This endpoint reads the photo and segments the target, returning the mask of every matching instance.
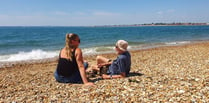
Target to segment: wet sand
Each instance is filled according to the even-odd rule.
[[[201,43],[190,44],[178,46],[162,47],[143,50],[131,51],[132,61],[131,73],[129,77],[124,78],[107,80],[103,80],[98,77],[90,78],[90,80],[94,82],[95,86],[91,87],[87,87],[81,84],[64,84],[56,82],[53,76],[57,63],[57,59],[26,63],[26,62],[11,63],[6,66],[1,66],[0,73],[0,102],[46,102],[46,103],[50,102],[54,103],[61,102],[121,102],[181,102],[201,102],[205,103],[209,101],[209,42],[203,42]],[[84,58],[89,61],[90,64],[96,64],[95,59],[96,55],[92,56],[85,56]],[[112,59],[116,58],[116,54],[103,54],[103,56],[108,57]]]

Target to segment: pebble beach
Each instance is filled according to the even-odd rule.
[[[94,82],[96,86],[85,86],[82,84],[65,84],[56,82],[53,75],[57,64],[57,59],[47,60],[41,62],[21,63],[21,62],[5,65],[7,66],[1,66],[0,71],[0,102],[5,103],[11,102],[16,103],[24,102],[29,103],[54,103],[95,102],[124,102],[155,103],[164,102],[171,103],[175,102],[188,103],[208,103],[209,101],[209,42],[201,42],[199,43],[188,44],[177,46],[172,46],[162,47],[140,50],[131,51],[132,61],[131,72],[129,76],[125,78],[104,80],[99,77],[89,77],[90,81]],[[96,64],[96,55],[89,56],[83,57],[92,65]],[[112,59],[116,58],[116,54],[101,54],[104,56]]]

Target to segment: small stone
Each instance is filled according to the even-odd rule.
[[[181,94],[185,92],[184,90],[178,90],[180,91],[176,91]]]

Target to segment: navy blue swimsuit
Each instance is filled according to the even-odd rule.
[[[65,58],[61,58],[59,55],[59,59],[56,71],[55,70],[54,76],[56,80],[57,81],[61,83],[81,83],[82,81],[81,76],[79,71],[77,62],[75,56],[75,52],[76,48],[72,53],[72,60],[69,60]]]
[[[59,56],[59,59],[57,67],[57,71],[58,75],[66,77],[69,77],[73,74],[79,70],[78,67],[75,56],[75,48],[74,51],[72,53],[72,61],[68,59],[64,58],[61,58],[61,56]]]

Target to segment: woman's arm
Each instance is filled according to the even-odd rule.
[[[109,75],[103,74],[102,77],[104,79],[109,79],[122,78],[126,77],[126,74],[124,73],[122,73],[118,75]]]
[[[108,63],[104,63],[98,64],[98,68],[102,67],[103,66],[107,66],[111,65],[112,62],[106,62]]]
[[[75,55],[78,66],[82,80],[84,84],[89,85],[93,85],[93,83],[89,82],[88,82],[85,70],[83,63],[83,59],[82,52],[80,48],[77,48],[75,52]]]

